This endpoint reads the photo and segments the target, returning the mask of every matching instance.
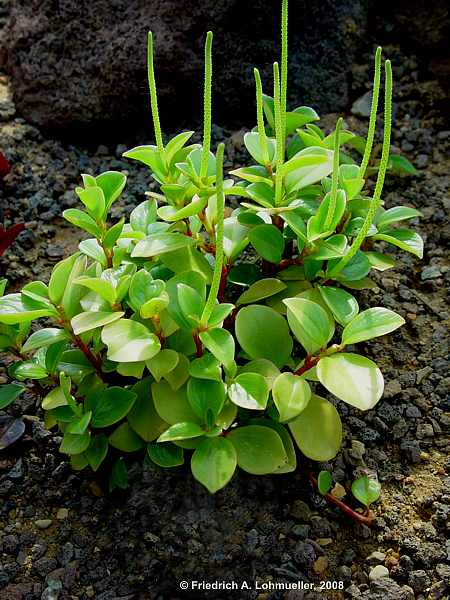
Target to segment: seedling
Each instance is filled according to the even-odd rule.
[[[381,76],[381,49],[377,51],[371,116],[367,141],[363,141],[361,165],[352,158],[353,147],[361,147],[361,140],[345,129],[342,118],[330,134],[318,127],[318,113],[308,107],[287,108],[287,0],[283,0],[281,69],[275,62],[273,95],[264,94],[260,75],[256,69],[256,127],[243,138],[252,161],[223,178],[224,145],[211,152],[212,33],[207,34],[205,51],[204,123],[203,144],[190,144],[190,130],[165,141],[159,118],[151,33],[148,48],[149,87],[156,145],[138,146],[124,155],[145,164],[159,187],[132,211],[128,221],[109,223],[110,211],[127,184],[124,173],[109,171],[96,176],[85,174],[76,192],[84,208],[65,210],[64,218],[90,236],[79,243],[79,251],[56,265],[48,283],[38,281],[0,299],[0,347],[18,358],[8,372],[15,381],[37,380],[46,391],[41,402],[47,428],[57,427],[63,435],[60,451],[70,456],[73,468],[98,470],[109,453],[114,460],[110,489],[127,486],[125,453],[141,454],[161,467],[177,467],[189,456],[194,477],[213,494],[225,486],[238,468],[256,475],[292,473],[297,467],[296,446],[309,459],[328,462],[339,452],[343,436],[338,404],[323,397],[325,391],[358,410],[371,410],[383,395],[384,379],[376,363],[354,349],[356,344],[390,334],[405,322],[401,316],[383,306],[361,310],[353,291],[372,287],[370,271],[391,269],[396,263],[384,245],[394,245],[421,258],[423,243],[411,229],[393,227],[395,223],[418,217],[419,211],[409,207],[383,208],[382,190],[389,159],[392,79],[390,61],[385,61],[385,114],[383,143],[374,192],[365,191],[365,178],[371,162]],[[241,203],[225,216],[224,205],[230,195]],[[3,389],[4,402],[14,397],[19,387]],[[45,319],[44,328],[30,328],[32,322]]]

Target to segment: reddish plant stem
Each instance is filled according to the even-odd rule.
[[[294,372],[295,375],[299,375],[299,376],[306,372],[312,368],[319,362],[320,358],[319,356],[307,356],[305,359],[304,364],[298,369]]]
[[[346,504],[340,500],[328,493],[322,495],[327,501],[335,505],[343,512],[353,520],[359,523],[361,523],[369,526],[373,524],[373,517],[364,515],[356,512]],[[318,485],[316,480],[312,474],[308,472],[308,478],[312,485],[314,489],[318,489]]]
[[[224,264],[222,268],[220,284],[219,285],[218,295],[218,299],[220,303],[224,302],[225,297],[225,293],[227,282],[227,277],[229,272],[230,266]]]
[[[199,358],[203,356],[203,347],[197,331],[193,331],[192,333],[192,337],[195,344],[196,350],[196,354],[197,358]]]
[[[82,340],[78,335],[72,333],[72,338],[77,347],[81,350],[86,357],[88,361],[92,364],[95,369],[98,376],[104,381],[104,376],[101,368],[102,364],[100,359],[95,355],[93,353],[90,349]]]

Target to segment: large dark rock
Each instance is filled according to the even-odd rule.
[[[157,77],[164,128],[169,129],[185,120],[192,125],[201,114],[203,51],[205,31],[214,30],[214,121],[219,124],[237,126],[254,123],[253,65],[262,68],[265,91],[272,92],[272,62],[279,57],[279,29],[281,0],[184,0],[11,0],[11,14],[2,36],[2,62],[12,77],[14,100],[20,113],[30,122],[46,128],[66,129],[71,127],[108,125],[111,130],[147,127],[149,122],[146,74],[146,31],[151,28],[155,34]],[[290,61],[289,94],[293,105],[310,104],[323,111],[343,109],[348,103],[349,77],[352,61],[364,31],[366,19],[365,2],[350,0],[312,2],[305,0],[290,0]]]

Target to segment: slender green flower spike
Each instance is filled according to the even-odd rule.
[[[210,30],[207,34],[205,46],[205,66],[204,89],[204,121],[203,144],[203,151],[201,164],[200,177],[202,178],[206,176],[208,164],[211,141],[211,101],[212,79],[212,48],[213,34]]]
[[[324,227],[325,231],[330,227],[336,207],[336,202],[338,190],[339,163],[340,141],[340,133],[343,120],[341,116],[338,120],[336,125],[334,143],[333,169],[332,176],[331,197],[325,222]]]
[[[260,145],[264,160],[267,165],[269,162],[269,155],[264,123],[263,109],[262,90],[262,86],[260,74],[258,69],[254,67],[254,74],[256,86],[256,95],[257,117],[257,126],[259,135]]]
[[[282,198],[282,177],[281,168],[283,164],[284,144],[284,139],[282,127],[282,122],[280,100],[280,83],[279,66],[277,62],[273,63],[274,87],[274,100],[275,122],[276,150],[276,165],[275,188],[275,206],[279,206]]]
[[[288,64],[288,0],[282,0],[281,34],[281,98],[280,100],[283,136],[284,142],[286,135],[286,122],[287,100],[287,86]],[[284,151],[284,143],[283,145],[283,153]]]
[[[375,56],[375,66],[373,87],[372,100],[369,124],[367,139],[364,153],[360,168],[359,176],[364,179],[365,174],[370,158],[373,146],[375,131],[378,106],[381,72],[381,58],[382,48],[378,46]]]
[[[164,147],[162,138],[158,107],[157,95],[154,70],[153,41],[153,35],[150,30],[148,33],[148,61],[147,65],[148,75],[148,81],[150,92],[151,109],[153,121],[156,143],[159,152],[164,152]]]
[[[224,205],[225,201],[223,187],[223,167],[224,145],[222,142],[218,147],[216,155],[217,174],[216,187],[217,209],[216,247],[215,256],[215,263],[213,277],[207,301],[201,316],[201,323],[203,327],[206,327],[211,316],[217,297],[220,285],[223,263],[224,224]]]
[[[373,221],[380,204],[381,195],[383,187],[389,159],[392,112],[392,77],[391,64],[388,59],[385,63],[385,100],[384,123],[384,130],[382,152],[375,189],[371,203],[363,224],[358,234],[347,253],[329,274],[329,276],[335,277],[351,260],[359,249],[365,238]]]

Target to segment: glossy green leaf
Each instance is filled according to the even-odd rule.
[[[128,474],[125,462],[123,458],[121,457],[114,463],[109,480],[109,492],[113,491],[117,486],[121,489],[126,489],[128,486]]]
[[[374,478],[369,478],[368,476],[364,476],[354,481],[351,489],[353,494],[357,500],[367,507],[378,500],[381,494],[381,484]]]
[[[109,444],[114,447],[125,452],[133,452],[139,450],[144,446],[144,442],[130,426],[127,422],[120,424],[108,438]]]
[[[196,415],[192,409],[187,396],[187,387],[184,386],[175,390],[165,381],[151,384],[152,395],[155,407],[158,414],[162,420],[171,425],[181,422],[189,422],[200,423],[201,421]]]
[[[81,435],[66,433],[64,436],[59,448],[60,453],[70,454],[69,455],[82,453],[87,449],[90,443],[90,432],[87,431]]]
[[[264,225],[259,225],[251,229],[248,234],[250,242],[258,254],[264,259],[273,263],[277,263],[281,261],[285,245],[283,236],[279,229],[273,225],[263,224]]]
[[[244,143],[249,153],[255,161],[262,165],[266,164],[265,163],[264,156],[260,144],[260,140],[258,132],[247,132],[244,136]],[[271,138],[267,138],[267,143],[269,155],[269,163],[273,162],[275,156],[276,144],[275,140]]]
[[[164,433],[160,435],[157,441],[159,443],[163,442],[180,440],[194,438],[204,435],[205,431],[197,423],[189,422],[180,422],[173,425],[167,429]]]
[[[206,352],[203,356],[195,359],[190,363],[189,369],[189,373],[193,378],[222,381],[222,375],[221,364],[219,360],[209,352]]]
[[[65,219],[70,223],[86,231],[97,238],[100,238],[102,233],[100,229],[93,218],[86,213],[78,209],[66,209],[62,214]]]
[[[173,350],[168,349],[164,349],[146,362],[147,367],[157,383],[163,377],[175,369],[179,361],[179,354]]]
[[[218,360],[228,368],[234,362],[235,348],[235,343],[231,334],[226,329],[214,328],[216,329],[211,329],[201,332],[199,336],[201,341],[205,346]]]
[[[375,240],[379,240],[387,242],[404,250],[411,253],[419,258],[423,258],[423,240],[416,232],[406,229],[388,229],[372,237]]]
[[[381,307],[373,307],[358,314],[344,329],[342,335],[342,343],[346,345],[353,344],[387,334],[395,330],[404,324],[405,320],[399,315],[392,310]]]
[[[195,243],[193,239],[180,233],[161,233],[159,234],[152,234],[137,243],[131,255],[133,258],[140,257],[151,257],[160,255],[169,252],[190,246]]]
[[[198,447],[193,454],[191,460],[191,467],[194,477],[203,485],[207,488],[210,493],[215,493],[226,485],[230,480],[233,475],[237,465],[237,456],[236,451],[233,445],[227,438],[220,437],[205,439]]]
[[[208,411],[211,411],[215,420],[222,409],[225,399],[225,388],[222,382],[206,379],[200,379],[192,378],[188,381],[187,390],[187,397],[193,411],[202,422],[206,422]]]
[[[274,381],[272,392],[274,402],[279,413],[280,418],[280,422],[286,422],[291,420],[300,414],[306,407],[311,397],[311,391],[308,382],[293,373],[284,372],[280,374]]]
[[[299,151],[288,161],[284,164],[285,174],[285,183],[288,192],[304,188],[319,181],[330,174],[333,168],[333,152],[316,146],[312,146]],[[313,158],[315,164],[313,166],[308,159],[308,164],[305,164],[305,157],[309,157]],[[286,174],[287,168],[290,171]]]
[[[287,317],[289,325],[295,336],[302,345],[308,354],[311,355],[327,345],[334,333],[334,323],[325,310],[318,304],[304,298],[292,298],[283,300],[287,308]]]
[[[335,319],[340,325],[345,326],[358,314],[359,306],[355,298],[351,294],[340,288],[329,286],[318,286],[319,291],[325,303],[332,313]]]
[[[278,293],[287,287],[285,283],[275,278],[268,278],[258,281],[249,287],[249,289],[242,293],[236,301],[236,305],[254,303]]]
[[[22,352],[28,352],[40,348],[47,347],[58,342],[67,340],[70,338],[64,329],[52,328],[45,328],[35,332],[30,336],[22,347]]]
[[[237,454],[237,463],[240,468],[249,473],[257,475],[269,474],[275,472],[281,467],[285,465],[288,459],[283,443],[277,432],[266,427],[257,425],[250,425],[241,427],[231,430],[227,438],[233,445]]]
[[[0,298],[0,323],[4,323],[10,325],[24,323],[43,317],[50,316],[56,316],[55,310],[50,306],[47,308],[40,308],[32,310],[28,310],[23,304],[21,294],[19,293],[13,293]]]
[[[7,384],[0,386],[0,410],[2,410],[8,406],[13,402],[27,389],[23,386],[18,384]]]
[[[228,392],[228,396],[233,403],[243,408],[254,410],[264,410],[267,404],[269,393],[269,386],[264,376],[257,373],[240,373],[229,387]]]
[[[56,264],[52,271],[50,278],[48,290],[50,300],[55,304],[59,304],[62,298],[68,282],[70,274],[74,265],[78,258],[77,253]]]
[[[116,423],[126,416],[130,411],[136,401],[137,395],[132,391],[119,387],[110,387],[102,392],[93,407],[92,426],[96,428],[100,428],[107,427]]]
[[[172,443],[168,442],[166,443],[156,443],[148,444],[147,449],[147,454],[152,461],[159,466],[165,468],[170,468],[182,465],[184,462],[184,453],[183,448],[179,447]]]
[[[342,426],[339,414],[332,403],[317,395],[313,394],[305,409],[300,414],[298,417],[289,423],[289,427],[296,443],[304,455],[313,460],[321,461],[321,462],[330,460],[335,457],[339,450],[342,442]]]
[[[375,219],[375,223],[380,231],[384,229],[389,225],[395,222],[408,219],[415,218],[422,216],[422,214],[416,209],[404,206],[398,206],[387,210],[383,212]]]
[[[130,215],[130,223],[133,230],[142,232],[147,234],[147,229],[149,225],[155,222],[157,217],[157,206],[156,201],[152,199],[144,201],[134,208]]]
[[[384,271],[391,268],[395,266],[396,263],[394,259],[388,255],[383,254],[378,252],[367,252],[366,250],[365,254],[369,261],[372,268],[379,271]]]
[[[317,479],[318,489],[319,493],[323,495],[329,492],[332,486],[332,476],[330,472],[325,470],[320,471]]]
[[[105,197],[102,189],[96,185],[85,189],[78,187],[75,190],[78,196],[88,211],[88,212],[94,219],[99,220],[103,216],[105,209]]]
[[[92,412],[88,411],[75,421],[69,423],[65,431],[65,433],[75,434],[80,435],[84,434],[88,427],[92,416]]]
[[[345,402],[361,410],[368,410],[374,407],[383,394],[384,382],[381,372],[374,362],[367,358],[353,353],[340,353],[322,358],[317,365],[317,376],[326,389]]]
[[[293,346],[293,342],[286,322],[284,318],[274,310],[268,307],[259,305],[251,305],[243,308],[238,312],[235,325],[236,335],[238,341],[244,351],[253,359],[260,358],[266,358],[279,367],[284,366],[291,354]]]
[[[108,359],[117,362],[132,362],[149,360],[159,352],[161,346],[158,337],[151,332],[146,326],[136,321],[129,319],[122,319],[103,328],[101,336],[103,343],[107,345],[108,349]]]
[[[161,433],[167,429],[168,425],[159,415],[156,410],[151,392],[151,378],[145,378],[134,385],[131,391],[137,394],[137,398],[127,417],[129,423],[133,430],[146,442],[150,442],[156,439]]]
[[[89,464],[94,472],[96,472],[106,457],[108,452],[108,440],[106,435],[102,434],[92,436],[90,443],[88,447],[85,451],[85,455]]]
[[[107,264],[107,259],[104,251],[96,239],[83,240],[83,241],[79,243],[79,249],[82,253],[96,261],[106,268]]]
[[[120,319],[125,314],[122,312],[102,312],[104,311],[94,312],[89,311],[87,312],[83,312],[72,318],[71,323],[73,330],[76,335],[110,324]]]

